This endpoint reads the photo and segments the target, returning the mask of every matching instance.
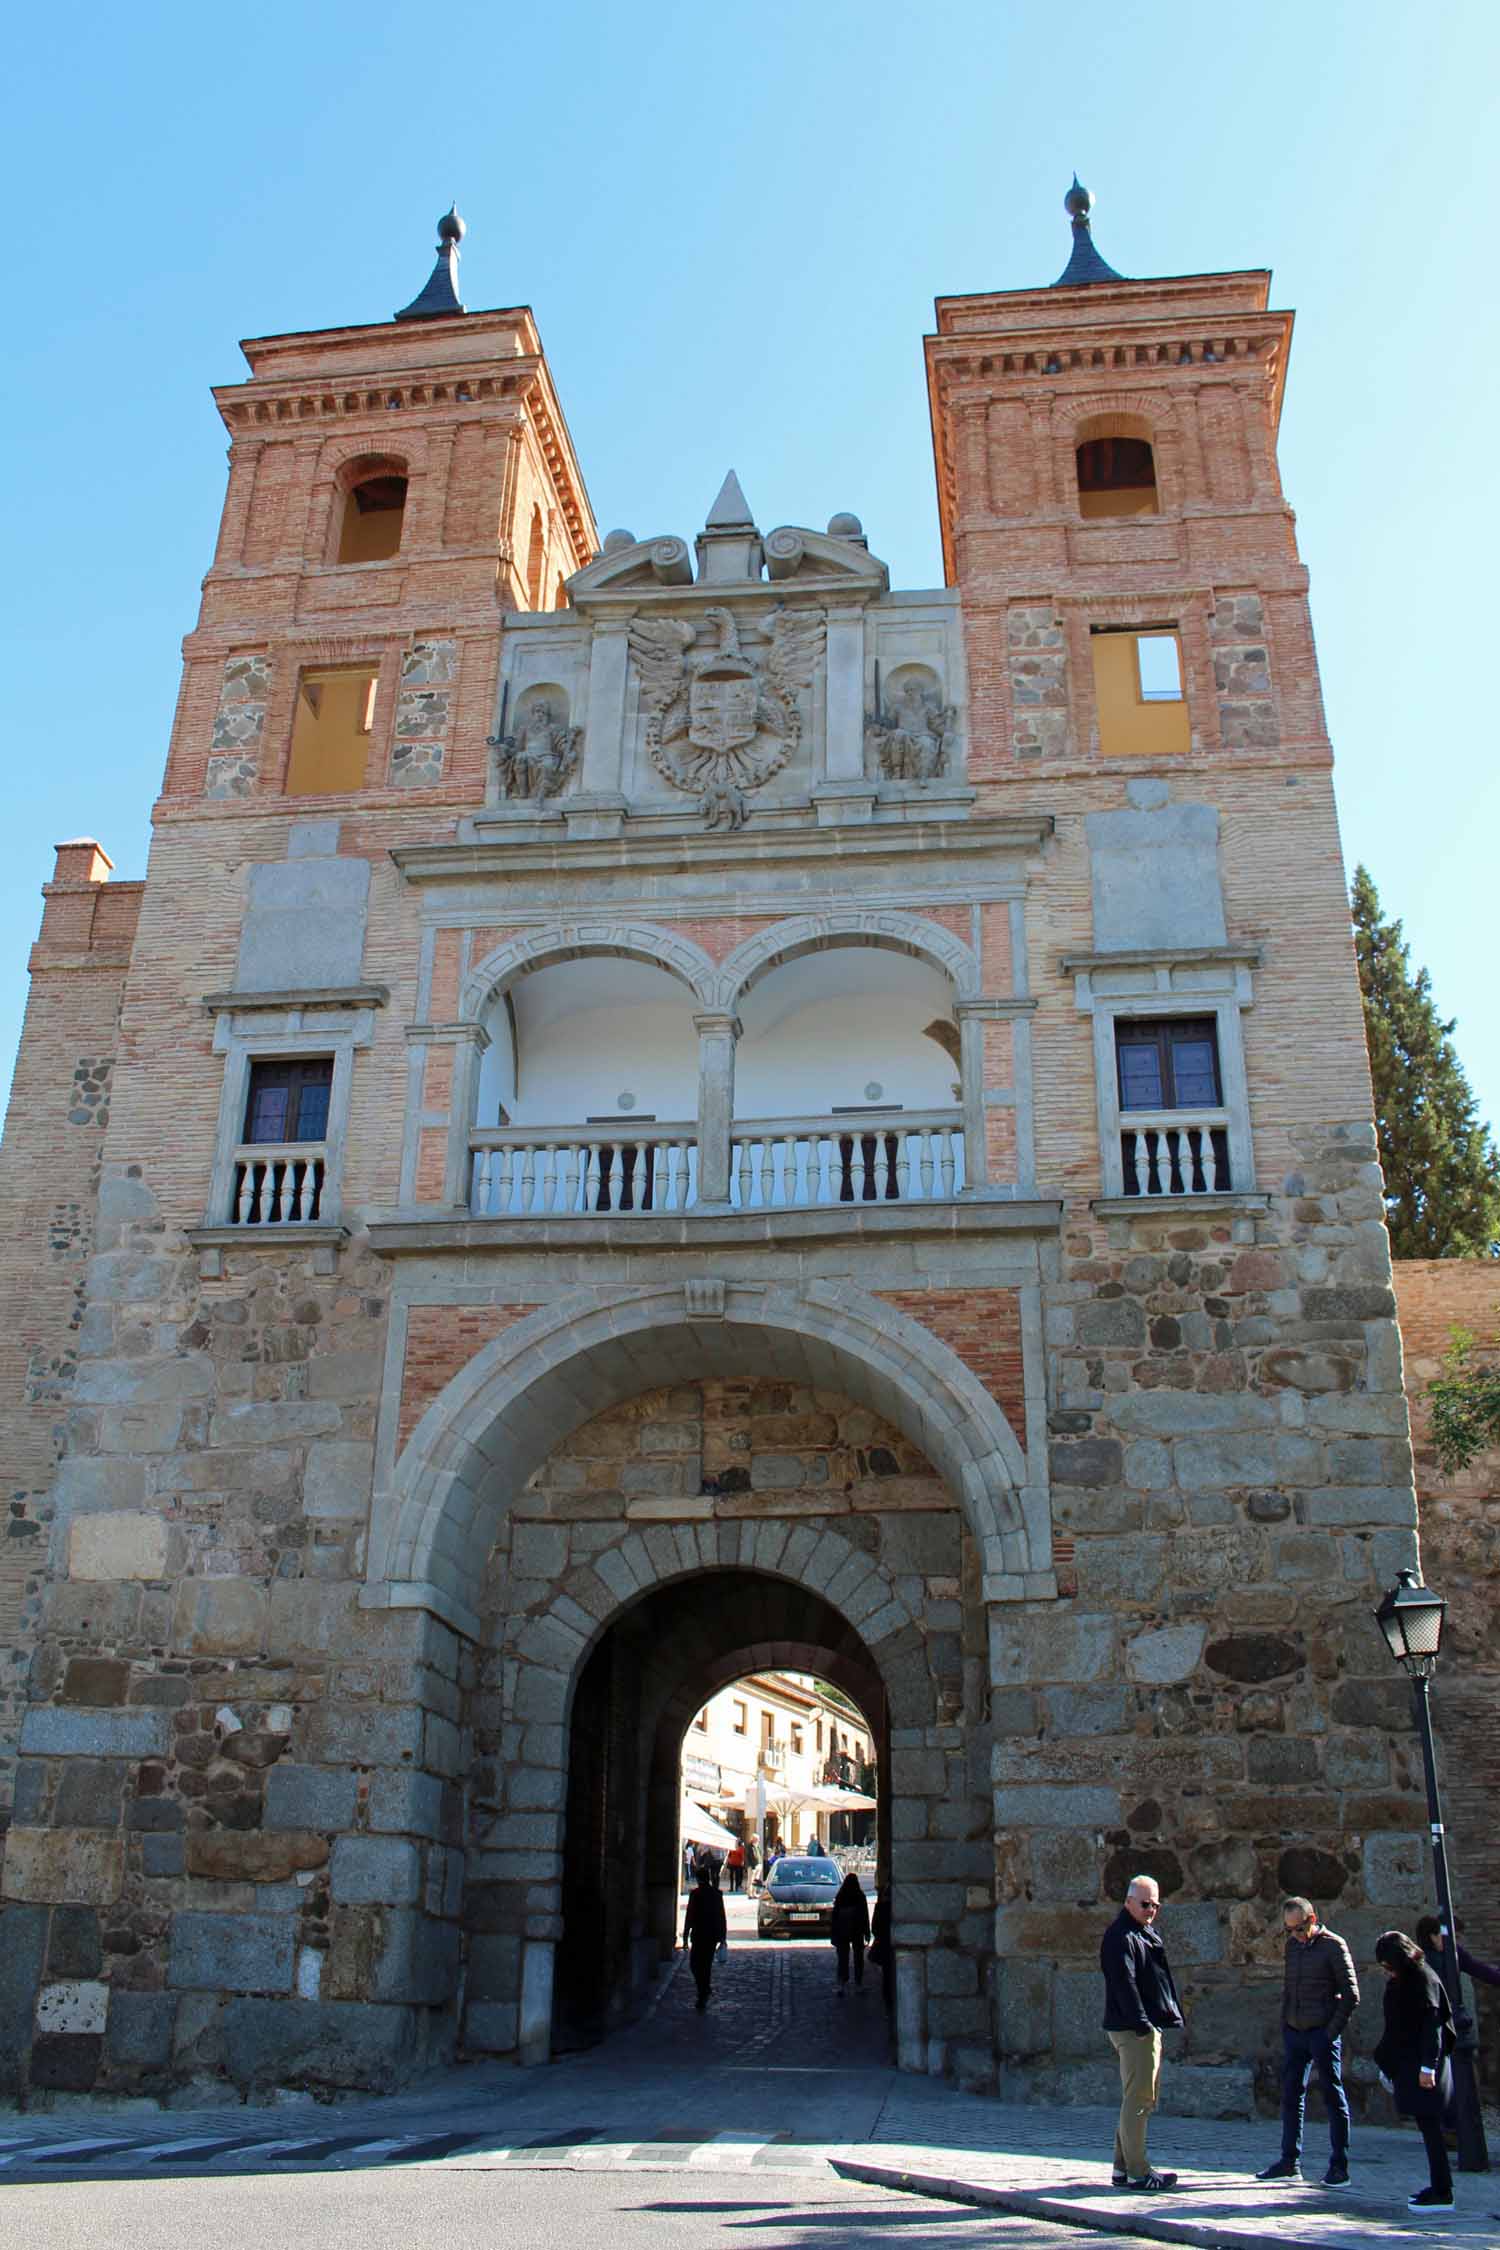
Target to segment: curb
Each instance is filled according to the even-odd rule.
[[[1043,2191],[999,2188],[986,2184],[843,2158],[831,2160],[833,2170],[844,2177],[936,2199],[994,2208],[1082,2230],[1197,2246],[1202,2250],[1329,2250],[1328,2236],[1302,2237],[1281,2231],[1259,2232],[1132,2210],[1085,2211],[1074,2201]]]

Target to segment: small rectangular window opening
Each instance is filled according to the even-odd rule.
[[[733,1704],[733,1730],[735,1734],[743,1736],[747,1733],[748,1723],[748,1712],[746,1704],[736,1700]]]
[[[371,736],[375,725],[379,668],[372,664],[307,670],[299,683],[286,785],[288,795],[352,792],[365,786]]]
[[[1210,1018],[1137,1019],[1116,1024],[1120,1102],[1123,1110],[1203,1109],[1222,1106],[1216,1022]]]
[[[1136,650],[1139,691],[1143,702],[1169,702],[1182,700],[1182,682],[1179,644],[1176,635],[1171,633],[1142,633],[1136,636]]]
[[[291,1060],[259,1060],[251,1063],[243,1138],[244,1143],[259,1145],[322,1141],[326,1138],[333,1068],[331,1056]]]

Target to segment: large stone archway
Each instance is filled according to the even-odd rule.
[[[881,1789],[882,1873],[889,1879],[889,1703],[879,1662],[826,1596],[767,1571],[723,1568],[672,1580],[623,1608],[596,1640],[577,1672],[567,1737],[568,1781],[562,1855],[562,1932],[557,1950],[553,2013],[554,2040],[564,2045],[584,2044],[628,2018],[651,1991],[658,1972],[673,1950],[678,1909],[679,1762],[684,1736],[696,1710],[720,1687],[746,1674],[792,1669],[829,1678],[857,1703],[871,1724],[886,1785]],[[904,1716],[931,1720],[935,1701],[931,1677],[915,1689],[909,1669],[902,1683]]]
[[[945,1480],[974,1537],[984,1575],[1040,1573],[1051,1567],[1051,1535],[1044,1466],[1028,1456],[997,1401],[953,1349],[891,1303],[837,1280],[786,1284],[697,1279],[683,1284],[575,1294],[520,1318],[477,1352],[422,1413],[397,1459],[400,1425],[394,1404],[382,1411],[365,1605],[430,1608],[473,1638],[479,1629],[474,1597],[500,1520],[548,1452],[593,1415],[654,1384],[721,1376],[791,1381],[841,1393],[871,1408],[918,1446]]]
[[[899,2048],[906,2067],[927,2068],[929,1958],[943,1957],[933,1979],[948,2008],[968,1996],[974,2047],[988,2046],[993,1854],[987,1774],[963,1725],[964,1671],[948,1599],[929,1590],[958,1585],[970,1539],[952,1508],[927,1514],[927,1536],[897,1558],[952,1568],[896,1570],[874,1550],[856,1519],[649,1523],[638,1528],[526,1523],[516,1526],[486,1676],[477,1741],[495,1757],[478,1768],[464,1911],[470,1934],[465,2047],[544,2061],[561,2029],[569,2044],[612,2027],[639,2005],[672,1945],[676,1902],[677,1758],[690,1716],[717,1687],[747,1672],[785,1667],[816,1672],[842,1686],[870,1717],[881,1742],[881,1854],[896,1919]],[[591,2022],[581,2022],[580,1993],[595,2000]],[[574,1544],[594,1550],[584,1563],[568,1562]]]

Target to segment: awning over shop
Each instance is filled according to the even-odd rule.
[[[684,1798],[681,1810],[681,1834],[685,1840],[728,1852],[738,1842],[738,1838],[730,1831],[723,1827],[690,1799]]]
[[[764,1801],[771,1807],[790,1805],[825,1812],[855,1812],[878,1808],[878,1798],[853,1790],[847,1790],[820,1784],[801,1788],[778,1785],[767,1782]],[[729,1798],[724,1802],[753,1812],[757,1801],[755,1789],[751,1787],[742,1794]]]

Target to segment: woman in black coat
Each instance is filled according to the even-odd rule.
[[[1448,2057],[1454,2044],[1452,2007],[1445,1989],[1425,1960],[1419,1945],[1399,1931],[1386,1931],[1375,1944],[1375,1959],[1385,1972],[1384,2031],[1372,2057],[1401,2114],[1414,2118],[1422,2135],[1431,2173],[1428,2187],[1408,2198],[1408,2209],[1453,2209],[1453,2184],[1442,2129],[1443,2111],[1453,2091]]]
[[[705,2010],[710,1994],[715,1951],[727,1951],[727,1915],[713,1864],[699,1859],[696,1887],[688,1899],[683,1930],[683,1943],[688,1948],[691,1972],[697,1989],[696,2009]]]
[[[837,1956],[837,1994],[842,1997],[847,1986],[852,1952],[855,1983],[861,1987],[863,1983],[865,1948],[870,1938],[869,1912],[864,1892],[857,1875],[851,1871],[844,1878],[835,1899],[831,1914],[830,1934]]]

